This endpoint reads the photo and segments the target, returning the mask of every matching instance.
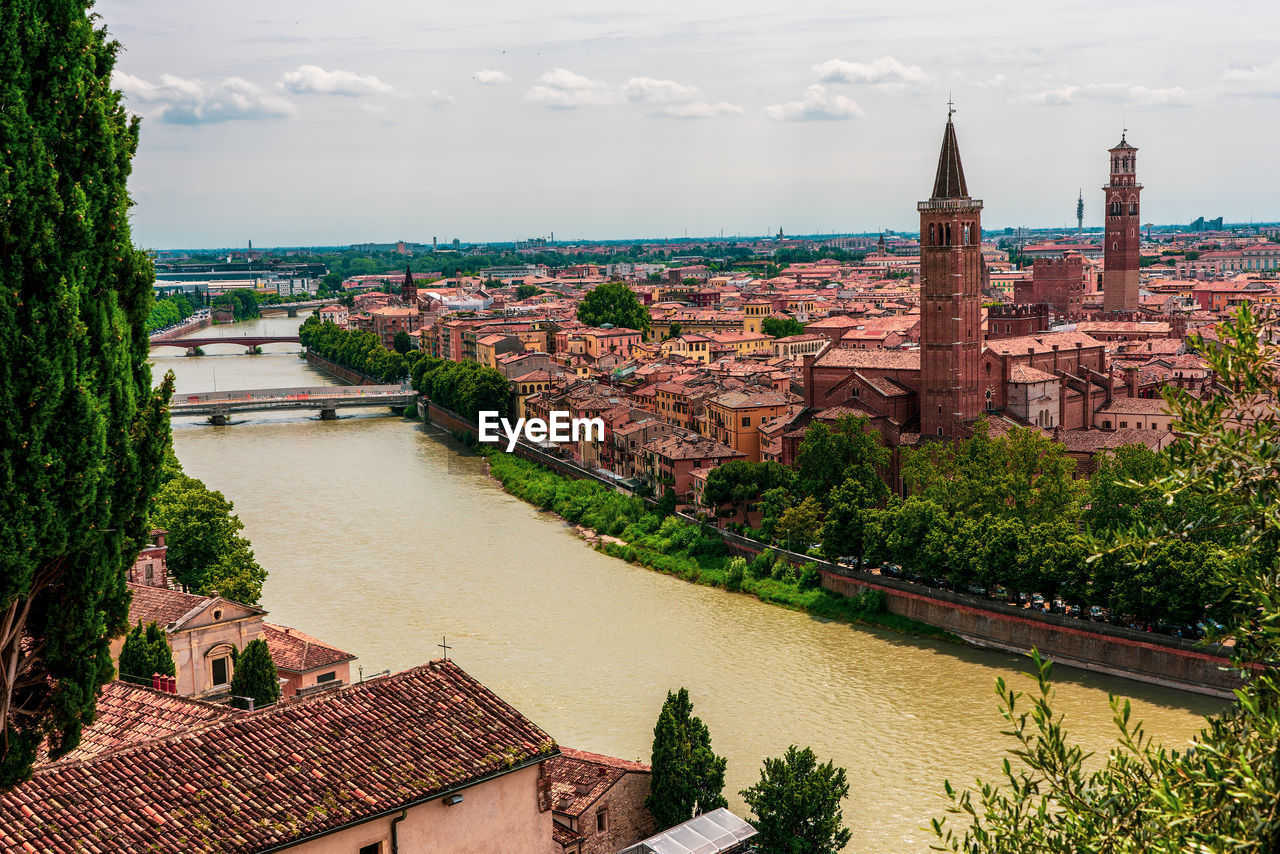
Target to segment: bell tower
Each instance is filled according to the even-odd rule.
[[[1105,195],[1105,234],[1103,288],[1103,309],[1108,312],[1137,310],[1139,293],[1140,193],[1143,186],[1136,182],[1136,153],[1138,149],[1127,142],[1123,133],[1122,139],[1110,152],[1110,182],[1103,188]]]
[[[416,283],[412,275],[411,267],[407,265],[406,270],[405,277],[403,281],[400,295],[402,303],[406,306],[413,307],[417,306],[417,290]]]
[[[983,201],[969,197],[952,120],[954,110],[949,107],[932,197],[919,203],[921,256],[921,390],[920,399],[921,437],[958,438],[960,423],[976,418],[983,407],[979,391],[981,285],[983,273],[980,215]]]

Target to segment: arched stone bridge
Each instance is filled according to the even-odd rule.
[[[300,343],[300,339],[297,335],[291,336],[265,336],[242,335],[238,336],[208,337],[187,337],[169,340],[154,340],[150,342],[150,348],[173,347],[183,349],[192,354],[195,349],[218,344],[228,344],[246,347],[248,352],[252,352],[254,348],[267,344],[282,343]]]

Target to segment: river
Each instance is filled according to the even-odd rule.
[[[357,414],[331,423],[297,412],[242,415],[231,427],[210,427],[193,418],[174,419],[174,446],[186,470],[233,500],[260,562],[270,572],[262,598],[271,620],[298,628],[358,656],[364,674],[402,669],[441,655],[440,640],[447,635],[450,657],[566,745],[648,762],[655,720],[667,690],[686,686],[718,752],[728,757],[726,792],[733,810],[745,812],[737,791],[758,779],[761,757],[779,755],[795,742],[847,768],[851,790],[843,812],[854,835],[847,852],[925,851],[931,839],[927,820],[943,812],[942,780],[996,779],[1005,748],[993,685],[1000,675],[1023,689],[1033,687],[1021,657],[821,621],[740,595],[685,583],[595,552],[555,518],[509,496],[486,475],[481,459],[460,454],[437,430],[383,415]],[[1135,716],[1166,746],[1182,747],[1221,700],[1064,668],[1057,670],[1057,709],[1087,748],[1106,751],[1112,739],[1109,691],[1132,697]],[[181,392],[324,384],[325,377],[289,352],[248,356],[237,354],[186,358],[164,349],[152,360],[157,374],[173,369]],[[301,320],[279,317],[205,330],[197,334],[291,333]]]

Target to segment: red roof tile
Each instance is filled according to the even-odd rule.
[[[0,849],[8,851],[71,852],[248,852],[299,841],[440,795],[445,790],[559,753],[547,734],[451,662],[438,661],[385,678],[373,680],[253,714],[243,714],[192,732],[124,748],[85,762],[59,762],[37,769],[32,780],[0,795]]]
[[[137,743],[164,738],[236,716],[244,713],[227,706],[203,702],[115,680],[102,687],[98,695],[95,722],[83,730],[80,746],[56,761],[65,762],[83,761]]]
[[[263,622],[263,633],[276,668],[296,673],[304,673],[318,668],[330,666],[341,662],[354,660],[356,656],[326,645],[317,639],[292,628],[279,626]]]
[[[141,621],[144,625],[154,621],[162,628],[177,621],[195,609],[211,601],[208,597],[157,587],[133,584],[128,584],[132,597],[129,609],[129,623],[134,625]]]
[[[550,783],[551,807],[555,812],[574,817],[580,816],[584,811],[627,773],[650,773],[650,766],[639,762],[618,759],[594,753],[562,747],[561,755],[548,760],[542,769]]]

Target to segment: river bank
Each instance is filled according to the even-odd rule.
[[[719,588],[824,619],[855,625],[870,626],[925,638],[961,643],[959,636],[929,624],[886,611],[884,596],[877,591],[848,596],[822,588],[815,564],[796,566],[778,554],[766,551],[748,564],[744,559],[737,574],[730,570],[731,555],[718,532],[670,516],[663,519],[648,511],[640,499],[626,496],[591,481],[569,479],[533,462],[485,448],[477,453],[484,457],[490,474],[509,494],[560,517],[600,553],[696,584]]]

